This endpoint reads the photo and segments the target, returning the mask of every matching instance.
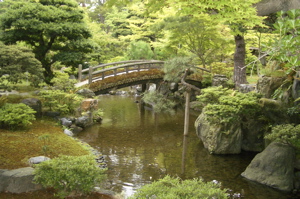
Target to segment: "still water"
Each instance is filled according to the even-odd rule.
[[[108,180],[104,188],[130,196],[139,188],[143,185],[150,183],[167,175],[177,176],[183,179],[202,178],[206,181],[216,180],[222,182],[222,187],[231,189],[234,192],[243,192],[246,199],[285,199],[289,198],[287,193],[283,193],[265,186],[248,181],[240,176],[255,155],[254,153],[248,153],[244,152],[239,155],[211,155],[204,149],[202,144],[195,134],[194,122],[198,114],[191,114],[190,119],[189,136],[184,140],[183,131],[184,114],[183,110],[177,110],[174,115],[166,114],[154,114],[151,110],[142,108],[137,97],[103,95],[105,96],[99,96],[99,107],[103,109],[104,113],[102,124],[95,125],[88,128],[78,135],[78,138],[88,143],[102,153],[106,158],[108,169]]]

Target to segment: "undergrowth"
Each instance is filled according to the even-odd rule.
[[[45,155],[44,150],[45,146],[45,142],[40,139],[40,137],[46,135],[48,136],[47,143],[48,148],[47,151],[47,156],[51,158],[58,157],[58,155],[68,155],[73,156],[88,155],[89,151],[85,148],[77,141],[64,134],[62,129],[58,123],[51,120],[38,120],[32,122],[32,125],[29,129],[12,131],[0,129],[0,169],[14,169],[28,166],[27,160],[31,157]]]

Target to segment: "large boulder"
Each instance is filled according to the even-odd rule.
[[[212,81],[212,86],[220,86],[227,87],[227,84],[229,83],[227,83],[229,79],[225,76],[227,75],[214,75]]]
[[[91,118],[87,116],[82,116],[78,118],[77,119],[75,123],[75,125],[80,127],[83,128],[84,128],[90,125],[91,123]]]
[[[293,81],[292,91],[292,95],[295,100],[299,98],[300,96],[300,71],[297,71]]]
[[[295,153],[294,149],[290,146],[282,143],[273,142],[262,152],[256,155],[244,172],[240,175],[250,180],[255,181],[259,183],[264,184],[283,191],[291,191],[293,188],[294,169]]]
[[[42,187],[41,185],[35,184],[33,182],[34,175],[33,174],[34,169],[31,167],[24,167],[26,168],[22,168],[11,170],[4,170],[0,171],[0,192],[20,193],[24,192],[35,191],[43,188]]]
[[[24,99],[20,102],[23,103],[30,107],[34,110],[36,111],[35,116],[38,118],[42,116],[42,104],[40,100],[35,98],[28,98]]]
[[[256,88],[256,84],[240,84],[238,90],[239,88],[239,92],[246,93],[248,93],[255,90]]]
[[[81,89],[76,92],[76,93],[85,97],[86,98],[91,98],[95,97],[95,94],[92,90],[84,88],[85,89]]]
[[[238,154],[241,152],[242,138],[241,126],[239,122],[226,126],[219,124],[212,124],[208,121],[207,121],[205,112],[202,112],[195,122],[195,124],[196,132],[198,136],[202,141],[205,148],[212,154]]]
[[[90,111],[97,110],[98,106],[98,100],[94,99],[86,99],[82,101],[81,106],[81,111]]]
[[[257,91],[263,95],[264,95],[265,98],[271,98],[275,90],[279,88],[283,83],[285,79],[284,77],[272,77],[264,76],[260,78],[259,77],[257,84]]]
[[[242,141],[242,150],[246,151],[261,152],[265,147],[264,140],[265,124],[262,122],[258,120],[252,119],[246,119],[242,124],[241,129],[242,127],[242,132],[243,136]]]

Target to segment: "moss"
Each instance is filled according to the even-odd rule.
[[[64,134],[62,129],[56,122],[49,120],[37,120],[39,121],[34,121],[30,129],[24,130],[12,131],[0,129],[0,169],[14,169],[22,167],[28,166],[27,162],[28,158],[36,156],[45,155],[43,148],[46,144],[48,149],[46,155],[51,158],[57,157],[59,155],[68,155],[73,156],[88,155],[89,151],[86,147],[82,147],[82,144],[74,139]],[[47,141],[40,140],[40,137],[45,135],[49,135]]]

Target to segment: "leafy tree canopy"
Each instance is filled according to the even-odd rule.
[[[28,80],[32,83],[35,84],[39,83],[42,79],[42,75],[43,69],[41,64],[34,56],[31,50],[27,48],[22,46],[14,45],[7,46],[0,42],[0,86],[4,89],[9,89],[8,85],[19,83],[23,80]]]
[[[8,0],[0,3],[0,5],[2,10],[0,28],[2,31],[0,38],[5,44],[14,44],[18,42],[23,41],[32,48],[36,58],[41,62],[44,69],[45,69],[44,74],[47,82],[49,83],[53,76],[51,65],[59,60],[63,64],[75,66],[84,59],[84,53],[93,50],[93,44],[88,39],[91,35],[83,19],[84,15],[83,10],[78,7],[76,1],[70,0],[51,0],[29,1],[22,0],[14,1]]]

